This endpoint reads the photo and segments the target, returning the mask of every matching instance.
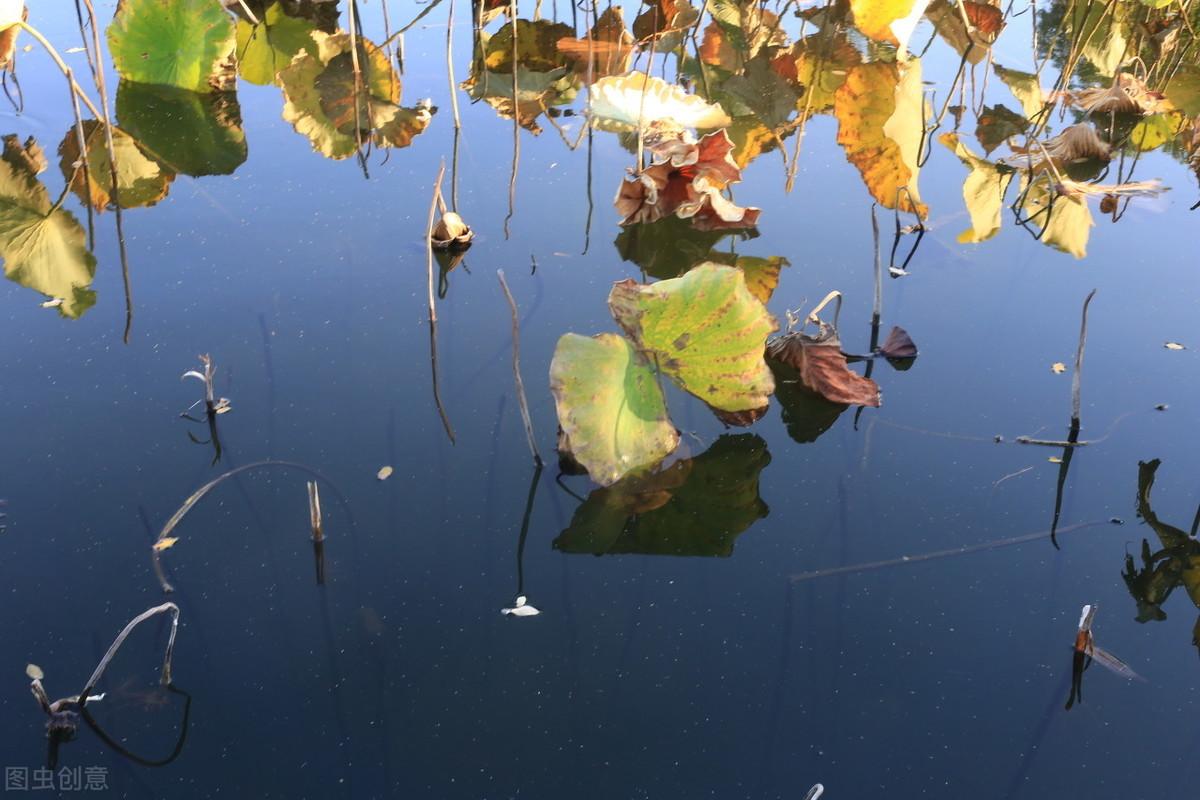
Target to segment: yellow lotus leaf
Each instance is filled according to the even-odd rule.
[[[856,26],[866,36],[877,41],[889,42],[898,46],[902,59],[906,50],[908,41],[929,4],[929,0],[851,0],[850,4]]]
[[[1085,197],[1058,196],[1053,187],[1048,185],[1048,179],[1043,175],[1033,183],[1025,194],[1019,210],[1023,218],[1040,230],[1039,238],[1044,243],[1080,259],[1085,257],[1091,228],[1095,225]]]
[[[929,209],[920,200],[917,186],[918,168],[917,163],[924,127],[924,100],[919,60],[900,65],[882,62],[857,65],[848,71],[844,82],[835,95],[834,113],[839,122],[837,141],[844,148],[847,158],[860,172],[871,195],[884,207],[895,208],[925,217]]]

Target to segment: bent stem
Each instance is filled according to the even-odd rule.
[[[520,410],[530,451],[536,465],[540,469],[543,462],[537,447],[520,369],[519,352],[519,316],[516,304],[507,284],[503,270],[497,270],[498,279],[510,308],[512,322],[513,372]]]
[[[119,649],[133,630],[141,623],[159,614],[168,613],[172,614],[171,628],[165,653],[160,679],[162,685],[167,686],[171,685],[171,661],[177,633],[180,609],[171,601],[144,611],[128,623],[117,636],[85,685],[79,696],[79,708],[84,708],[90,698],[89,696]]]
[[[433,393],[435,404],[445,430],[452,444],[456,441],[455,435],[447,413],[441,399],[438,375],[437,340],[437,319],[434,292],[432,236],[435,216],[439,203],[444,203],[441,192],[441,186],[445,173],[445,164],[444,159],[440,165],[435,182],[428,213],[425,234],[425,242],[427,261],[427,275],[428,309],[430,333],[430,351]]]

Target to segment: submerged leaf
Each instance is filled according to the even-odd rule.
[[[107,33],[108,44],[115,68],[122,78],[139,83],[168,86],[202,93],[232,88],[231,59],[234,53],[235,39],[233,23],[220,4],[211,0],[120,0]]]
[[[759,300],[749,292],[742,270],[706,262],[680,277],[645,286],[628,279],[615,284],[609,296],[609,306],[614,318],[640,349],[653,355],[660,369],[681,387],[713,407],[725,411],[744,411],[763,407],[774,389],[773,377],[763,358],[765,338],[779,326]]]
[[[672,452],[678,444],[680,437],[668,418],[664,397],[649,362],[622,337],[610,333],[589,338],[568,332],[559,339],[550,367],[550,384],[555,400],[558,419],[571,455],[586,469],[593,480],[603,486],[610,485],[629,473],[653,466]]]

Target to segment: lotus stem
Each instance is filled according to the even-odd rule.
[[[1078,427],[1081,414],[1081,379],[1087,332],[1088,312],[1090,304],[1097,290],[1093,289],[1087,296],[1084,302],[1081,317],[1081,325],[1074,370],[1072,388],[1072,427]]]
[[[144,611],[129,622],[117,636],[95,669],[79,696],[79,708],[85,707],[93,690],[119,649],[130,634],[138,625],[154,616],[169,612],[172,616],[171,628],[165,653],[160,679],[162,685],[167,686],[171,684],[171,663],[177,631],[180,610],[176,604],[168,602]]]

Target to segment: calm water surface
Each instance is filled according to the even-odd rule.
[[[936,140],[919,175],[928,228],[902,279],[883,279],[883,331],[901,324],[921,348],[910,370],[874,364],[884,405],[860,411],[775,403],[753,428],[727,430],[698,402],[675,390],[667,397],[692,471],[666,504],[639,514],[603,542],[588,527],[589,479],[532,469],[512,380],[510,316],[494,272],[503,267],[521,310],[521,359],[538,447],[553,456],[556,419],[546,373],[559,335],[616,330],[605,304],[612,281],[644,275],[623,253],[612,195],[633,158],[617,135],[598,131],[573,151],[543,115],[539,137],[522,130],[509,225],[514,123],[462,92],[456,204],[478,236],[438,301],[438,381],[457,442],[449,442],[432,401],[423,238],[433,179],[454,149],[442,3],[404,35],[403,106],[429,97],[438,112],[410,146],[337,161],[324,157],[281,116],[281,88],[239,81],[236,88],[247,156],[223,175],[177,176],[158,204],[122,213],[133,309],[130,339],[114,213],[95,213],[95,303],[72,320],[16,281],[0,284],[0,494],[8,502],[0,541],[2,762],[32,771],[46,763],[45,719],[28,695],[24,665],[40,665],[52,698],[76,692],[123,623],[168,598],[182,609],[174,667],[175,694],[155,685],[167,625],[139,627],[105,674],[94,718],[119,745],[151,763],[171,756],[187,710],[183,749],[163,767],[128,759],[86,727],[57,753],[59,765],[103,768],[116,797],[799,798],[818,781],[829,798],[1180,798],[1194,794],[1200,743],[1196,606],[1182,587],[1155,611],[1132,597],[1121,571],[1155,533],[1137,514],[1139,462],[1159,458],[1153,512],[1187,534],[1200,496],[1195,428],[1200,406],[1196,178],[1179,152],[1142,153],[1133,180],[1160,178],[1171,191],[1131,203],[1117,223],[1097,209],[1082,260],[1046,245],[1005,213],[1001,232],[982,244],[963,243],[965,166]],[[736,200],[763,209],[756,237],[725,236],[716,250],[789,259],[768,308],[778,316],[842,290],[841,338],[847,352],[869,351],[874,281],[870,194],[837,140],[839,121],[827,112],[808,120],[792,192],[779,152],[763,152],[746,167]],[[52,202],[64,186],[56,147],[73,123],[61,74],[24,33],[17,44],[24,112],[5,106],[2,132],[37,139],[51,165],[41,176]],[[326,584],[315,586],[303,473],[285,468],[249,470],[221,484],[186,516],[163,560],[176,594],[164,599],[148,555],[157,531],[191,492],[227,469],[270,458],[305,464],[325,476]],[[1063,449],[1016,445],[1015,436],[1066,437],[1081,303],[1092,288],[1080,447],[1062,470]],[[1095,639],[1145,679],[1132,682],[1093,664],[1068,712],[1076,621],[1083,603],[1099,604]],[[179,418],[202,389],[178,377],[209,352],[233,412],[219,417],[220,461],[205,426]],[[1063,473],[1058,539],[797,581],[793,575],[1049,532]],[[973,106],[1021,106],[984,60],[967,86],[962,136],[975,153]],[[954,81],[960,54],[936,37],[920,61],[932,119]],[[1029,13],[1011,18],[992,51],[996,64],[1032,71]],[[29,18],[63,51],[80,43],[74,13],[35,3]],[[454,35],[456,81],[470,72],[472,29],[462,2]],[[557,119],[572,145],[584,121],[584,93]],[[380,3],[359,7],[366,36],[385,39]],[[427,6],[393,0],[387,10],[392,32]],[[520,592],[542,612],[534,618],[501,615]],[[886,267],[895,212],[878,208]],[[86,227],[86,207],[71,193],[63,205]],[[918,53],[935,31],[926,20],[911,40]],[[783,27],[793,41],[801,23],[787,10]],[[63,56],[86,76],[84,53]],[[115,3],[96,9],[106,26]]]

